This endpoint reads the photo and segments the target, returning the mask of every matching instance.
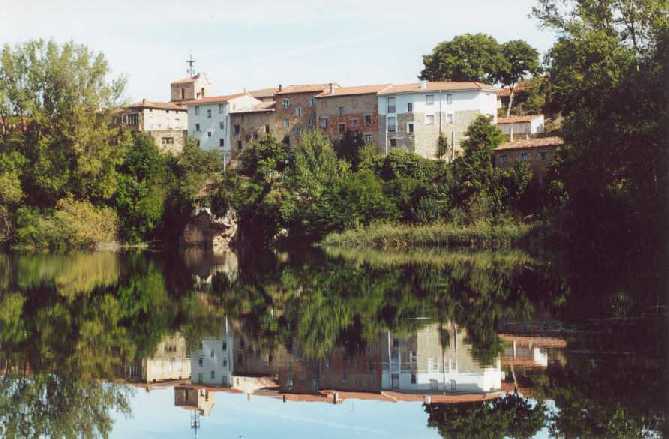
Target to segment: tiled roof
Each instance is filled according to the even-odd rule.
[[[314,92],[323,92],[329,88],[330,84],[299,84],[297,85],[292,85],[282,86],[281,91],[277,89],[276,94],[280,95],[285,94],[303,93]],[[332,84],[336,87],[340,86],[337,84]]]
[[[375,94],[390,86],[392,84],[380,84],[378,85],[370,85],[347,87],[342,87],[334,88],[334,93],[330,93],[329,89],[320,94],[315,97],[320,98],[333,97],[355,95],[371,94]]]
[[[420,82],[416,83],[391,85],[378,93],[384,95],[406,93],[451,91],[480,90],[492,91],[496,90],[492,86],[478,82],[428,82],[423,88],[423,83]]]
[[[503,150],[522,149],[526,149],[546,147],[556,147],[564,144],[563,138],[555,136],[550,137],[532,138],[527,139],[518,140],[511,142],[507,142],[503,144],[496,148],[496,151]]]
[[[245,93],[238,93],[234,94],[221,96],[206,97],[187,101],[183,101],[182,104],[187,105],[207,104],[214,103],[223,103],[235,98],[240,97],[245,95]]]
[[[521,81],[516,84],[516,85],[514,89],[514,93],[525,90],[529,85],[531,83],[528,81]],[[509,87],[505,87],[500,89],[499,90],[498,88],[496,92],[498,97],[509,97],[510,95],[510,89]]]
[[[500,124],[525,123],[529,123],[537,118],[542,117],[542,115],[515,115],[507,117],[498,117],[497,123]]]
[[[277,91],[278,93],[278,88],[263,88],[265,89],[252,90],[247,92],[252,96],[258,98],[262,98],[273,97],[273,96]]]
[[[250,109],[238,110],[229,112],[232,114],[245,113],[271,112],[275,111],[274,107],[276,102],[272,101],[270,102],[263,102]]]
[[[132,104],[127,106],[126,108],[149,108],[166,110],[185,111],[187,110],[184,106],[174,103],[168,102],[158,102],[150,101],[143,99],[144,100]]]

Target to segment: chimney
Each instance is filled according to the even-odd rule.
[[[283,91],[282,90],[282,84],[279,84],[278,89],[279,92]]]
[[[426,80],[421,80],[420,87],[422,89],[427,89],[428,83],[428,81]]]
[[[331,81],[331,83],[329,83],[329,94],[334,94],[334,85]]]

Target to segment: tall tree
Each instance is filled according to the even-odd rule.
[[[539,56],[538,51],[522,40],[512,40],[501,45],[501,51],[504,61],[496,73],[495,79],[502,85],[509,88],[510,92],[509,103],[507,109],[507,117],[510,116],[514,100],[514,96],[515,88],[519,81],[526,78],[537,74],[540,69]]]
[[[118,102],[124,87],[124,80],[110,78],[109,67],[103,55],[91,51],[84,46],[68,43],[62,44],[37,40],[13,47],[4,45],[0,62],[0,116],[5,132],[0,139],[0,155],[19,154],[26,160],[20,180],[28,203],[42,207],[52,207],[57,200],[68,195],[93,201],[110,200],[116,188],[116,168],[123,156],[123,142],[110,124],[111,110]],[[15,157],[8,161],[21,162]]]
[[[504,60],[498,43],[491,35],[480,34],[466,34],[457,36],[452,40],[439,43],[433,50],[431,54],[423,56],[424,68],[420,74],[421,79],[432,81],[477,81],[492,84],[497,80],[497,72],[504,67]]]

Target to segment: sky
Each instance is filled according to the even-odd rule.
[[[463,33],[489,33],[501,42],[513,39],[524,39],[543,53],[553,44],[554,37],[549,30],[542,30],[529,14],[536,0],[384,0],[115,0],[0,0],[0,44],[14,44],[37,38],[50,39],[62,42],[71,40],[105,54],[111,67],[113,76],[124,75],[127,79],[126,99],[169,100],[169,82],[186,76],[186,57],[193,55],[196,71],[205,72],[213,84],[215,94],[292,84],[335,82],[343,86],[385,83],[415,82],[422,67],[422,55],[428,54],[437,43]]]

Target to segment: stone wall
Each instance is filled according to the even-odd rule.
[[[322,92],[318,91],[317,92],[289,93],[275,95],[275,116],[278,122],[278,127],[277,131],[274,135],[277,140],[281,141],[288,135],[289,143],[293,146],[299,142],[304,131],[316,129],[317,125],[316,113],[315,102],[313,98]],[[284,99],[288,99],[289,103],[288,107],[284,109]],[[298,108],[301,108],[302,116],[298,115]]]
[[[185,145],[187,138],[188,130],[152,130],[147,132],[154,140],[157,146],[161,152],[176,155],[181,154]]]
[[[546,146],[544,147],[539,147],[511,149],[499,149],[494,151],[494,162],[496,167],[503,169],[512,168],[517,161],[526,162],[535,175],[541,179],[545,173],[547,167],[553,160],[555,156],[556,146]]]
[[[280,141],[283,137],[282,122],[276,115],[274,111],[264,111],[262,112],[243,112],[230,114],[232,143],[231,148],[231,160],[236,160],[244,147],[255,140],[261,139],[268,134],[270,134]],[[237,135],[235,126],[239,126],[239,132]],[[266,131],[269,127],[269,133]]]
[[[339,129],[340,123],[344,127],[344,131],[356,132],[365,135],[371,136],[371,143],[379,146],[379,130],[378,101],[376,93],[372,94],[322,97],[316,99],[316,106],[317,126],[322,129],[332,141],[342,138],[342,134]],[[327,127],[323,129],[320,121],[325,118],[327,119]],[[366,123],[365,116],[369,116],[370,123]],[[339,114],[339,107],[342,107],[342,115]]]

